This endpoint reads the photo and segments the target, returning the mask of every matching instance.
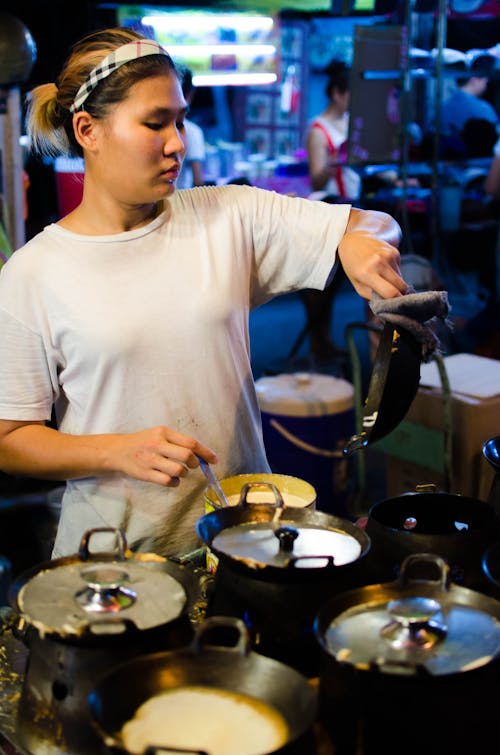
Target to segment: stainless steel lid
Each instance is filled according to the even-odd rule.
[[[362,670],[378,669],[390,673],[413,673],[422,669],[434,676],[467,671],[483,666],[500,655],[500,618],[484,609],[485,602],[464,599],[464,595],[474,596],[474,592],[460,588],[429,590],[425,580],[419,592],[418,582],[413,582],[411,591],[382,585],[366,588],[364,601],[346,608],[333,618],[324,629],[323,642],[327,651],[339,661],[348,663]],[[402,578],[405,579],[406,559],[402,567]]]
[[[183,586],[168,573],[145,565],[133,557],[125,557],[125,541],[120,532],[119,546],[116,553],[92,555],[88,549],[89,535],[102,530],[92,530],[85,534],[78,555],[58,559],[41,566],[36,572],[20,578],[20,586],[16,600],[16,607],[25,621],[37,628],[43,634],[55,634],[66,637],[78,637],[88,634],[118,634],[130,630],[143,630],[162,625],[180,616],[187,602],[187,596]]]
[[[361,555],[361,545],[355,537],[340,530],[308,526],[300,526],[285,521],[269,522],[249,522],[224,529],[213,538],[212,547],[234,558],[272,566],[285,567],[293,560],[297,559],[296,566],[300,568],[320,568],[332,560],[337,567],[354,561]]]

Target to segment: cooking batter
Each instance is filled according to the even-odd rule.
[[[0,468],[10,474],[67,481],[53,556],[76,553],[83,533],[93,527],[111,526],[123,529],[131,548],[166,555],[198,546],[194,525],[202,513],[205,482],[196,455],[217,466],[218,477],[269,471],[262,442],[260,416],[252,378],[249,343],[249,312],[275,296],[304,288],[324,288],[335,269],[336,253],[360,297],[370,298],[374,292],[385,298],[402,295],[407,287],[399,269],[400,226],[388,215],[293,198],[246,186],[203,187],[174,192],[186,149],[184,123],[187,107],[174,63],[162,47],[128,28],[96,31],[75,45],[56,83],[38,86],[30,94],[27,127],[33,149],[40,154],[64,154],[84,157],[85,171],[82,204],[30,240],[2,267],[0,282]]]

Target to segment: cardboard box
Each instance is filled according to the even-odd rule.
[[[484,457],[482,451],[484,443],[491,438],[500,435],[500,362],[475,355],[454,355],[443,360],[448,374],[451,393],[448,405],[444,399],[445,394],[435,379],[424,372],[418,392],[403,422],[388,436],[374,446],[387,453],[387,496],[391,497],[415,489],[416,485],[433,483],[450,492],[487,500],[494,476],[494,470]],[[446,415],[447,405],[449,409],[450,444],[449,449],[449,463],[446,465]],[[450,485],[447,489],[446,474],[447,467],[450,472]],[[454,386],[459,386],[461,391],[468,390],[469,394],[455,392]],[[432,385],[421,385],[425,381]],[[481,395],[468,395],[476,392]]]

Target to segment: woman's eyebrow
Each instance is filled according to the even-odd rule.
[[[182,108],[155,107],[145,113],[145,117],[148,118],[156,117],[166,119],[174,119],[186,117],[190,107],[186,106]]]

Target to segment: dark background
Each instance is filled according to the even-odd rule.
[[[132,4],[128,2],[103,3],[86,0],[2,0],[0,9],[12,13],[26,25],[33,37],[37,46],[37,57],[29,82],[30,86],[54,80],[69,51],[71,45],[87,32],[115,24],[115,7],[124,4]],[[468,18],[448,19],[446,46],[461,50],[491,47],[499,42],[499,28],[500,18],[480,20],[476,18],[472,24]],[[218,5],[217,0],[191,0],[148,0],[144,4],[152,6],[185,5],[214,7]],[[422,6],[422,11],[428,11],[432,6],[432,0],[427,0]],[[392,4],[404,8],[404,2],[395,0]],[[286,0],[284,0],[282,8],[286,8]],[[296,14],[309,16],[315,14]],[[99,7],[107,4],[107,8]]]
[[[34,39],[38,51],[29,79],[20,86],[22,95],[38,84],[55,81],[72,45],[89,31],[116,25],[116,7],[128,2],[103,3],[90,0],[1,0],[0,10],[9,12],[25,25]],[[47,223],[57,219],[57,201],[52,168],[31,155],[26,166],[31,182],[28,192],[29,214],[26,231],[27,239],[41,230]],[[446,46],[460,50],[491,47],[500,41],[500,17],[481,20],[475,18],[472,24],[469,18],[448,19]],[[219,4],[228,4],[226,0],[147,0],[147,5],[156,6],[175,5],[215,7]],[[397,11],[392,17],[392,22],[401,23],[398,19],[405,6],[404,0],[378,0],[388,4],[387,11],[397,7]],[[500,88],[496,81],[491,83],[486,97],[499,109]],[[425,13],[432,12],[434,0],[417,0],[416,10]],[[296,15],[309,17],[322,14],[293,13],[282,9],[281,15]],[[281,6],[286,9],[286,0]]]

